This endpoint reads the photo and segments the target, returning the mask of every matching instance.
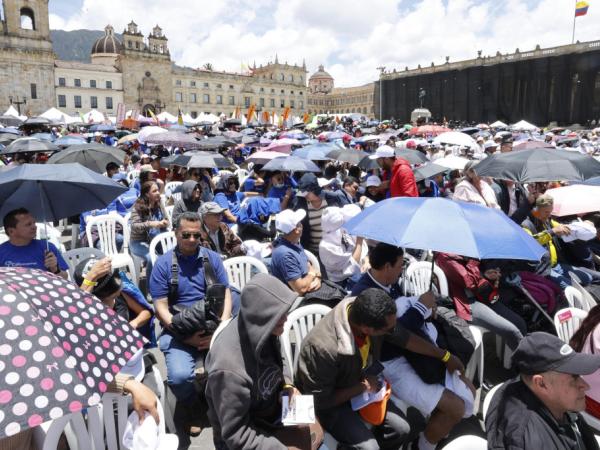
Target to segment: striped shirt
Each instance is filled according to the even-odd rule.
[[[310,202],[307,203],[307,211],[310,227],[310,244],[309,249],[313,254],[318,254],[319,244],[321,240],[323,235],[322,224],[322,215],[323,211],[328,205],[325,199],[322,199],[321,205],[317,208],[314,208]]]

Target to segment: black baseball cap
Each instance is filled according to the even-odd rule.
[[[600,356],[575,352],[573,348],[557,337],[548,333],[542,332],[535,332],[529,334],[523,338],[512,356],[512,367],[522,374],[534,375],[549,371],[553,371],[575,375],[587,375],[592,373],[600,368]]]
[[[298,196],[305,196],[309,191],[317,195],[320,195],[322,189],[318,183],[318,179],[314,173],[309,173],[304,174],[301,178],[298,184]]]

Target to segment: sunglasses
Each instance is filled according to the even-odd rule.
[[[191,237],[192,237],[196,240],[200,239],[201,235],[201,233],[194,233],[186,232],[182,232],[181,235],[183,239],[188,239]]]

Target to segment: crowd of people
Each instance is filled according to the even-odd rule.
[[[103,209],[81,213],[78,247],[104,248],[96,231],[87,226],[91,218],[119,215],[125,225],[115,231],[115,246],[126,249],[140,264],[139,274],[113,267],[110,256],[86,258],[70,268],[57,245],[37,239],[36,218],[25,208],[15,209],[2,218],[6,242],[0,244],[0,266],[38,269],[72,281],[116,311],[147,339],[146,348],[157,347],[164,356],[168,387],[177,400],[173,416],[182,449],[201,431],[200,420],[207,413],[216,449],[320,449],[326,432],[344,449],[434,449],[478,409],[477,381],[464,374],[476,347],[469,326],[479,327],[499,337],[512,353],[512,375],[494,395],[484,424],[489,449],[599,449],[593,430],[578,413],[585,411],[600,420],[600,327],[600,306],[593,306],[569,344],[558,339],[554,328],[511,281],[516,275],[531,297],[550,316],[568,305],[564,289],[579,285],[595,299],[600,291],[600,210],[574,216],[553,216],[554,198],[545,191],[568,183],[494,179],[478,175],[478,165],[490,155],[517,151],[522,142],[593,155],[598,147],[600,130],[528,132],[479,125],[472,134],[474,145],[437,142],[429,131],[420,133],[389,120],[374,127],[351,120],[325,120],[316,131],[256,127],[224,129],[222,123],[195,131],[199,140],[228,136],[215,152],[227,158],[228,167],[195,167],[172,164],[173,156],[185,153],[185,147],[145,144],[133,138],[119,144],[113,132],[93,138],[127,153],[124,162],[106,164],[105,175],[128,189]],[[426,252],[350,235],[344,224],[374,205],[394,197],[443,197],[501,211],[547,250],[541,261],[479,260],[456,254]],[[261,150],[282,135],[298,137],[282,154],[282,160],[307,143],[326,150],[366,155],[354,161],[325,156],[314,159],[317,170],[270,170]],[[332,308],[297,345],[298,360],[290,374],[279,343],[289,312],[315,303]],[[447,281],[448,296],[442,294],[440,282],[416,296],[404,275],[408,263],[425,259],[440,268]],[[282,426],[281,399],[300,395],[313,395],[316,422],[304,425]],[[239,291],[229,278],[223,261],[246,255],[262,262],[269,272],[257,274]],[[142,383],[121,377],[112,390],[133,393],[135,410],[157,416],[153,395]],[[390,390],[379,421],[353,408],[353,398],[382,391]],[[46,161],[39,152],[0,156],[9,167]],[[447,167],[424,178],[418,171],[449,157],[466,160],[462,168]],[[151,251],[152,240],[172,230],[174,246]]]

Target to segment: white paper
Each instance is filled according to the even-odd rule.
[[[386,385],[384,381],[382,388],[378,392],[374,393],[368,392],[364,392],[356,396],[351,399],[351,405],[353,410],[356,411],[360,409],[369,404],[383,400],[385,396],[386,390]]]
[[[289,396],[282,396],[282,417],[281,419],[284,426],[311,424],[315,423],[314,397],[310,395],[296,395],[293,397],[292,408],[289,407]]]

